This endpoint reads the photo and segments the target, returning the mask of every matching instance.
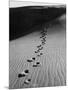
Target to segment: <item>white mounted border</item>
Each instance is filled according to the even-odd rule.
[[[48,6],[52,7],[50,6],[60,7],[64,7],[66,5],[64,4],[60,3],[62,4],[58,3],[51,3],[39,2],[26,1],[14,1],[10,0],[9,3],[9,7],[12,8],[16,7],[29,6],[44,6],[44,5]]]

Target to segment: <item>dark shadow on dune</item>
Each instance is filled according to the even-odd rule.
[[[62,14],[66,13],[66,8],[64,7],[56,8],[58,7],[50,7],[46,8],[42,6],[28,6],[26,7],[12,8],[9,9],[9,39],[12,40],[16,39],[20,37],[22,37],[30,33],[37,31],[39,31],[39,27],[41,30],[42,26],[43,25],[50,22],[51,21],[57,18],[58,16],[59,18]]]

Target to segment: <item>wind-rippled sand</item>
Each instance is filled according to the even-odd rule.
[[[45,87],[54,86],[62,86],[66,85],[66,38],[65,27],[61,26],[62,27],[56,26],[54,27],[52,29],[52,27],[47,30],[46,40],[46,44],[44,45],[44,49],[40,51],[44,53],[43,54],[40,58],[38,57],[37,57],[35,62],[31,63],[28,63],[27,60],[28,59],[34,56],[35,56],[37,55],[33,52],[38,49],[37,48],[36,46],[40,44],[41,42],[40,38],[39,37],[41,36],[40,32],[38,32],[32,33],[26,36],[16,40],[11,41],[9,45],[10,52],[9,57],[9,88],[25,88],[30,87],[28,88],[33,87],[43,87],[47,86]],[[18,73],[22,72],[22,71],[26,69],[29,69],[29,73],[26,77],[18,78]],[[32,67],[32,66],[36,61],[40,61],[41,65],[38,67]],[[24,81],[29,78],[31,78],[31,83],[30,81],[29,85],[24,84]]]

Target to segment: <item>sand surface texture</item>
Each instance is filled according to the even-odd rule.
[[[44,54],[40,56],[36,56],[39,54],[34,52],[37,50],[37,46],[41,44],[41,40],[40,38],[42,34],[39,33],[41,32],[34,32],[26,36],[20,38],[16,40],[11,41],[9,44],[9,50],[10,48],[9,53],[10,53],[9,56],[9,88],[24,88],[39,87],[43,87],[47,86],[45,87],[54,86],[62,86],[66,85],[66,41],[65,24],[61,25],[59,25],[52,27],[51,27],[47,29],[46,42],[43,46],[43,49],[39,52],[41,52]],[[29,73],[24,77],[18,78],[18,74],[26,70],[27,68],[29,71]],[[32,59],[30,58],[35,57],[35,60],[31,62],[27,62],[27,59]],[[40,64],[38,67],[34,67],[32,66],[36,64],[36,62],[40,62]],[[30,79],[32,80],[28,83],[24,83],[24,82],[29,79]]]

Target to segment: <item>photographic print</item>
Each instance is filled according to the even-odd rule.
[[[9,4],[9,88],[12,89],[18,89],[29,88],[46,87],[65,86],[66,86],[66,5],[64,4],[56,4],[46,3],[21,1],[10,1]]]

